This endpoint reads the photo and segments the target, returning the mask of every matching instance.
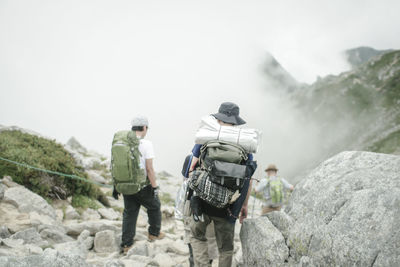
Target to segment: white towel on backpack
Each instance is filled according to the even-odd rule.
[[[209,141],[214,140],[219,140],[233,143],[237,144],[241,146],[249,153],[257,153],[258,145],[261,139],[261,132],[255,129],[246,128],[242,128],[238,126],[221,126],[215,117],[210,115],[202,118],[201,121],[200,126],[195,136],[195,140],[196,144],[203,144]]]

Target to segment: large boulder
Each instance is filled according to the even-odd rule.
[[[260,216],[258,219],[246,220],[243,223],[240,234],[241,240],[243,240],[242,245],[243,255],[247,255],[243,258],[245,266],[278,266],[277,262],[283,264],[289,257],[289,251],[284,238],[280,231],[274,227],[270,221]]]
[[[40,196],[36,194],[22,186],[12,187],[5,191],[4,197],[4,201],[9,203],[15,206],[21,212],[29,213],[35,211],[40,214],[42,214],[51,217],[52,219],[56,219],[56,213],[54,209]]]
[[[38,231],[34,228],[31,228],[18,232],[14,234],[9,238],[14,239],[20,239],[24,240],[24,243],[29,244],[34,244],[38,246],[44,246],[48,245],[48,242],[42,239],[42,238]]]
[[[8,203],[1,202],[0,205],[0,225],[7,227],[11,233],[13,233],[32,227],[31,222],[29,214],[19,212],[15,207],[15,206]]]
[[[40,255],[31,255],[23,257],[19,257],[11,256],[0,257],[0,266],[25,267],[50,266],[55,267],[84,267],[88,266],[84,259],[77,255],[69,254],[65,254],[57,251],[53,249],[48,248]]]
[[[289,261],[305,266],[397,266],[400,262],[400,195],[400,156],[363,152],[343,152],[321,164],[304,178],[296,187],[285,211],[288,215],[268,215],[259,219],[267,221],[271,220],[278,230],[279,228],[286,238],[286,243],[290,251]],[[244,247],[253,240],[241,239]],[[244,258],[252,256],[243,250]],[[248,230],[245,223],[243,231]],[[266,231],[260,230],[260,236]],[[281,261],[272,264],[281,265]],[[262,242],[268,242],[266,237]]]

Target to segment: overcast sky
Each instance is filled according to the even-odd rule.
[[[201,116],[216,112],[221,101],[232,101],[240,104],[242,117],[248,121],[248,126],[262,129],[265,137],[257,160],[263,165],[274,162],[289,169],[293,161],[302,153],[304,141],[292,133],[295,116],[273,95],[266,92],[267,84],[262,75],[261,67],[266,51],[270,52],[298,81],[312,83],[318,75],[336,74],[349,69],[341,54],[344,49],[365,45],[379,49],[400,48],[400,1],[310,1],[186,1],[134,1],[130,0],[112,1],[53,1],[13,1],[0,0],[0,124],[18,126],[31,129],[65,143],[70,136],[75,136],[84,146],[109,155],[113,132],[122,129],[128,129],[131,118],[136,114],[143,114],[149,117],[150,123],[149,139],[154,142],[157,156],[155,163],[157,170],[165,170],[177,174],[183,159],[193,145],[193,137]]]

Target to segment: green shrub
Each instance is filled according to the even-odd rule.
[[[17,162],[24,163],[40,168],[79,176],[87,179],[87,175],[82,167],[78,166],[72,156],[65,150],[63,146],[57,143],[53,140],[50,140],[18,131],[2,131],[0,134],[0,156]],[[105,199],[107,200],[97,186],[83,181],[50,174],[20,166],[0,160],[0,177],[7,175],[11,176],[14,181],[28,188],[34,192],[49,200],[50,199],[58,198],[65,199],[70,196],[75,195],[81,195],[99,199],[101,201]]]
[[[81,208],[84,210],[88,208],[94,209],[96,210],[100,208],[100,205],[93,199],[83,195],[73,195],[71,205],[76,208]]]

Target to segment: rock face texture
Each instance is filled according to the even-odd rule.
[[[264,258],[262,265],[278,266],[300,264],[300,266],[400,266],[400,156],[363,152],[343,152],[321,164],[296,186],[289,203],[284,212],[273,212],[264,217],[248,220],[243,226],[241,232],[241,238],[243,249],[243,258],[248,266],[256,266]],[[289,252],[289,258],[279,257],[272,258],[265,254],[271,252],[271,248],[275,246],[276,256],[281,254],[280,245],[275,244],[277,235],[276,230],[282,234]],[[274,226],[271,230],[270,221]]]
[[[286,245],[284,237],[279,230],[275,228],[271,222],[262,217],[256,219],[248,220],[244,222],[240,236],[242,240],[251,240],[251,242],[243,242],[242,245],[243,254],[247,256],[243,258],[245,266],[273,266],[277,262],[285,262],[289,256],[289,250]],[[264,242],[264,240],[268,240],[268,242]]]

